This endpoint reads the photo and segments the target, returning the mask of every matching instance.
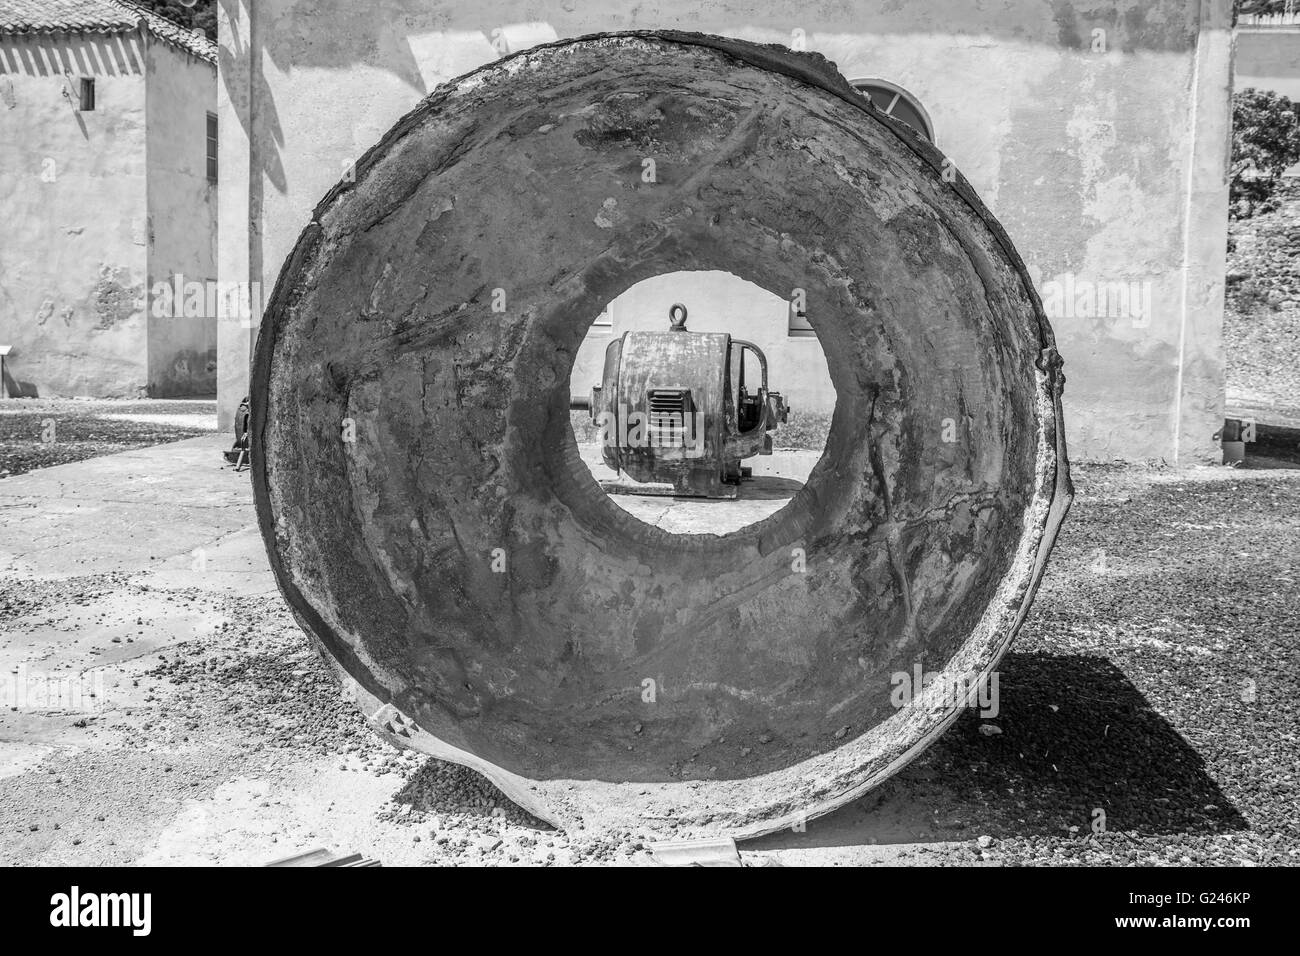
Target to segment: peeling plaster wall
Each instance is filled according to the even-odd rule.
[[[1300,103],[1300,17],[1295,23],[1276,27],[1244,27],[1238,29],[1235,71],[1235,90],[1251,88],[1274,91]]]
[[[4,231],[0,246],[0,343],[14,346],[5,363],[9,395],[70,396],[135,396],[143,393],[147,381],[144,303],[147,255],[144,55],[140,37],[43,37],[28,39],[0,37],[0,217]],[[77,111],[78,78],[95,77],[95,111]]]
[[[152,289],[159,282],[174,284],[178,274],[185,283],[205,283],[216,279],[216,187],[208,183],[206,171],[206,115],[216,110],[216,66],[152,38],[147,47],[147,145],[149,237],[148,393],[153,397],[211,396],[217,392],[217,316],[206,310],[203,316],[186,316],[182,304],[170,309],[166,298],[156,309]]]
[[[1054,327],[1067,364],[1066,421],[1073,453],[1082,458],[1213,460],[1223,401],[1221,339],[1232,30],[1229,0],[1123,0],[1097,5],[1060,0],[864,0],[815,4],[746,0],[724,3],[618,0],[594,6],[567,0],[485,0],[476,4],[383,0],[358,6],[341,0],[259,0],[251,20],[247,0],[221,0],[222,130],[242,129],[248,180],[240,194],[222,202],[221,277],[270,284],[315,204],[353,160],[435,85],[507,52],[552,39],[608,30],[675,27],[803,47],[825,54],[851,79],[884,78],[913,92],[934,120],[937,141],[1000,217],[1045,292],[1055,296]],[[237,361],[222,372],[220,407],[224,427],[246,390],[246,357],[253,331],[224,323],[222,353]]]

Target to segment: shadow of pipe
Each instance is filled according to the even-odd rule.
[[[1246,821],[1207,772],[1204,760],[1182,735],[1156,711],[1117,667],[1101,657],[1011,652],[999,668],[998,716],[983,720],[976,710],[967,711],[931,749],[874,793],[823,818],[809,822],[805,833],[781,832],[744,844],[753,850],[972,840],[977,837],[1088,837],[1099,819],[1107,831],[1143,835],[1218,833],[1247,829]],[[982,724],[995,725],[1003,732],[987,736],[980,731]]]

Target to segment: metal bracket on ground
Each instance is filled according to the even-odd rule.
[[[648,848],[655,863],[665,866],[738,867],[743,866],[734,839],[726,837],[708,839],[665,842],[650,844]]]

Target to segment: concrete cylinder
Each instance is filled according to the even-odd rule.
[[[1071,496],[1061,424],[1061,366],[1043,309],[1006,234],[943,156],[904,125],[877,112],[822,57],[693,33],[645,32],[587,37],[526,50],[444,85],[399,122],[319,205],[282,271],[260,332],[253,377],[253,479],[259,519],[281,590],[309,636],[338,669],[375,725],[393,741],[479,768],[525,808],[556,823],[749,836],[822,814],[886,779],[946,728],[1004,652],[1025,615]],[[828,446],[802,491],[777,515],[726,536],[669,534],[638,521],[606,498],[579,457],[569,423],[569,372],[588,326],[605,304],[643,278],[682,269],[723,269],[786,298],[804,296],[838,395]]]

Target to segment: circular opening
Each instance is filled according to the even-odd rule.
[[[790,507],[824,453],[836,402],[836,392],[804,298],[798,291],[788,300],[725,271],[675,271],[640,281],[615,298],[593,321],[577,353],[570,379],[570,424],[581,458],[612,503],[641,522],[674,534],[721,536],[739,532]]]

